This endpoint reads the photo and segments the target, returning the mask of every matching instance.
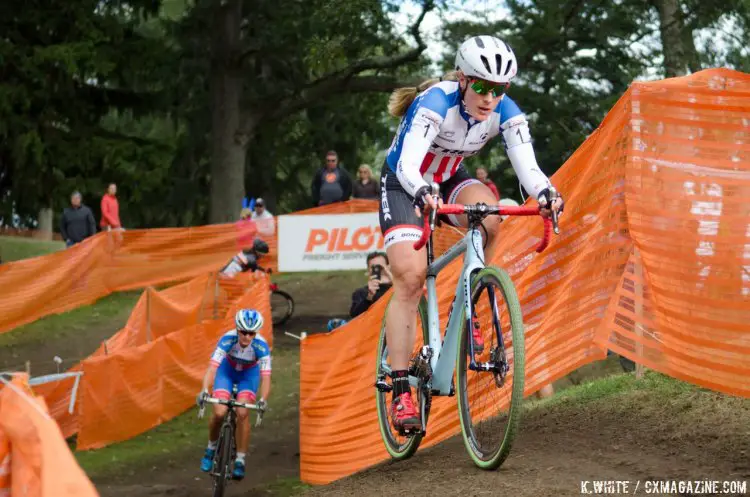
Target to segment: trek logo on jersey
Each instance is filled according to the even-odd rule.
[[[382,176],[381,182],[381,204],[383,216],[384,220],[387,221],[392,219],[388,203],[386,187],[387,173]]]
[[[436,154],[453,157],[460,156],[465,157],[469,157],[477,154],[480,150],[454,150],[445,148],[433,143],[430,147],[431,151]]]

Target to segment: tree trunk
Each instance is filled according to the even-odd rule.
[[[215,12],[211,84],[212,112],[212,150],[209,220],[211,224],[232,222],[238,219],[245,193],[244,182],[245,149],[246,137],[239,135],[243,78],[237,66],[237,55],[240,50],[240,25],[242,18],[242,0],[229,0],[216,5]]]
[[[660,20],[660,32],[663,49],[665,76],[672,77],[686,75],[689,67],[688,52],[682,32],[684,25],[680,8],[679,0],[652,0],[653,5],[657,8]],[[694,42],[691,52],[695,52]]]
[[[38,230],[35,237],[36,238],[44,240],[53,240],[53,209],[46,207],[39,209],[38,218]]]

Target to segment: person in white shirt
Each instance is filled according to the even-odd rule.
[[[275,231],[275,222],[273,214],[266,209],[264,200],[262,198],[258,198],[255,203],[254,210],[252,214],[251,219],[255,222],[258,229],[258,233],[262,235],[272,236]]]

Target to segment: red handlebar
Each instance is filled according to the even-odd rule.
[[[540,207],[514,206],[509,206],[489,205],[484,207],[493,215],[524,216],[534,216],[540,214]],[[467,206],[459,204],[445,204],[438,209],[438,214],[446,214],[461,215],[472,209],[476,210],[476,206],[472,205]],[[542,240],[536,250],[539,253],[546,249],[550,240],[553,227],[551,218],[543,218],[544,224],[544,232]],[[421,238],[414,245],[414,250],[419,250],[425,245],[431,234],[429,222],[429,215],[423,215],[424,219],[424,224]]]

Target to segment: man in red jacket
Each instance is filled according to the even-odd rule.
[[[102,229],[108,231],[121,228],[121,224],[119,216],[119,205],[116,196],[116,192],[117,188],[115,182],[108,185],[107,193],[102,197],[101,204],[101,218],[100,225]]]

